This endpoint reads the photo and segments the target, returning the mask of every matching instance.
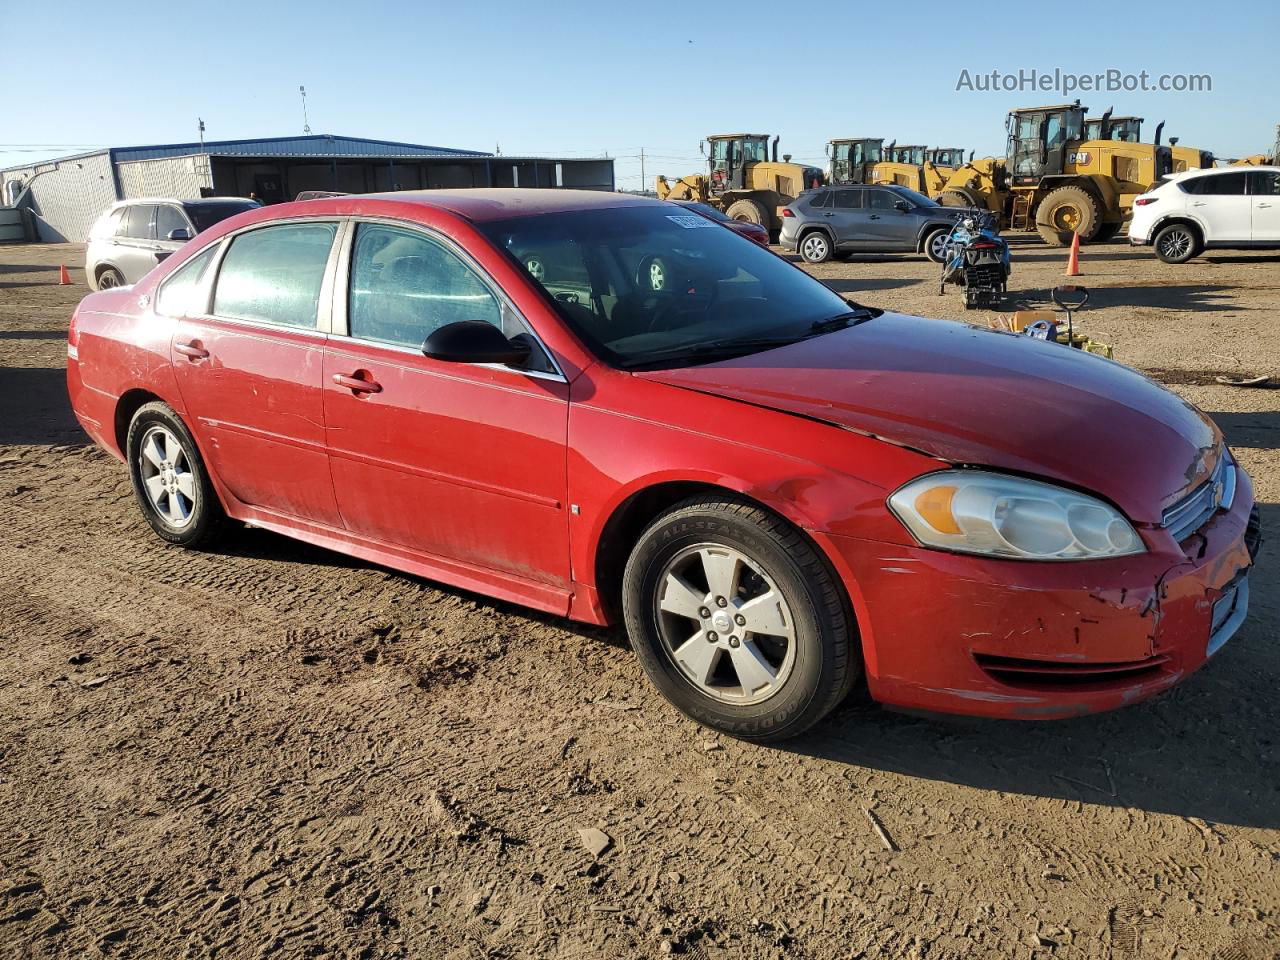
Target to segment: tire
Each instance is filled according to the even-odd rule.
[[[1105,222],[1100,225],[1089,242],[1096,244],[1107,243],[1114,239],[1119,234],[1124,222]]]
[[[952,207],[969,207],[978,205],[975,198],[960,191],[949,190],[943,192],[938,198],[938,203],[943,206]]]
[[[1157,231],[1153,239],[1153,247],[1158,258],[1165,263],[1174,264],[1185,263],[1199,254],[1202,247],[1202,241],[1197,228],[1185,223],[1174,223],[1165,226]]]
[[[812,230],[800,237],[797,248],[801,256],[806,262],[816,264],[825,262],[831,258],[833,254],[832,244],[826,233],[820,230]]]
[[[762,226],[767,229],[771,226],[769,217],[764,205],[753,199],[740,199],[731,204],[725,211],[725,215],[734,220],[752,223]]]
[[[168,405],[158,401],[145,404],[135,413],[128,430],[126,448],[133,488],[142,513],[157,535],[168,542],[191,548],[205,547],[212,543],[225,527],[226,517],[194,441],[183,422]]]
[[[1098,206],[1092,195],[1081,187],[1068,185],[1052,190],[1041,202],[1036,213],[1037,230],[1044,242],[1050,245],[1063,246],[1070,244],[1073,233],[1079,233],[1081,242],[1089,242],[1098,229],[1100,221]]]
[[[922,250],[929,260],[935,263],[941,263],[945,260],[944,245],[951,232],[949,228],[941,227],[931,230],[926,236],[922,245]]]
[[[676,708],[696,722],[742,739],[760,742],[781,740],[801,734],[832,710],[847,695],[862,666],[844,599],[834,574],[801,532],[771,512],[730,496],[684,500],[654,520],[640,537],[627,562],[623,580],[623,611],[631,643],[648,678]],[[777,602],[750,605],[767,594]],[[780,633],[752,630],[752,622]]]
[[[105,267],[98,271],[96,278],[96,286],[98,290],[104,290],[126,285],[125,279],[119,271],[112,267]]]

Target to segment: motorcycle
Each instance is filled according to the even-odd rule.
[[[1009,245],[999,234],[995,218],[990,212],[974,208],[958,216],[945,245],[938,295],[943,295],[947,283],[959,284],[964,292],[966,309],[998,303],[1007,290],[1007,281],[1011,271],[1011,258]]]

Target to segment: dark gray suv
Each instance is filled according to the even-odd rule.
[[[822,186],[804,193],[782,210],[782,227],[779,242],[785,249],[798,252],[806,262],[819,263],[841,254],[864,252],[922,252],[935,262],[941,262],[946,238],[960,209],[942,206],[924,195],[904,187],[885,185]]]

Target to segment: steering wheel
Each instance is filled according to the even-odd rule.
[[[581,302],[578,294],[573,292],[560,292],[553,295],[554,299],[559,302],[567,304],[577,304]]]

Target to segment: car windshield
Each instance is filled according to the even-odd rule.
[[[815,336],[875,314],[855,307],[793,265],[749,240],[692,212],[646,206],[558,213],[476,224],[496,246],[510,254],[552,298],[562,317],[600,358],[614,366],[627,369],[686,366],[753,352]]]
[[[184,203],[185,210],[193,222],[198,232],[206,229],[223,220],[248,210],[257,209],[257,204],[247,199],[226,199]]]
[[[925,207],[940,206],[936,202],[925,195],[905,187],[895,186],[891,187],[896,193],[910,201],[916,206]]]

